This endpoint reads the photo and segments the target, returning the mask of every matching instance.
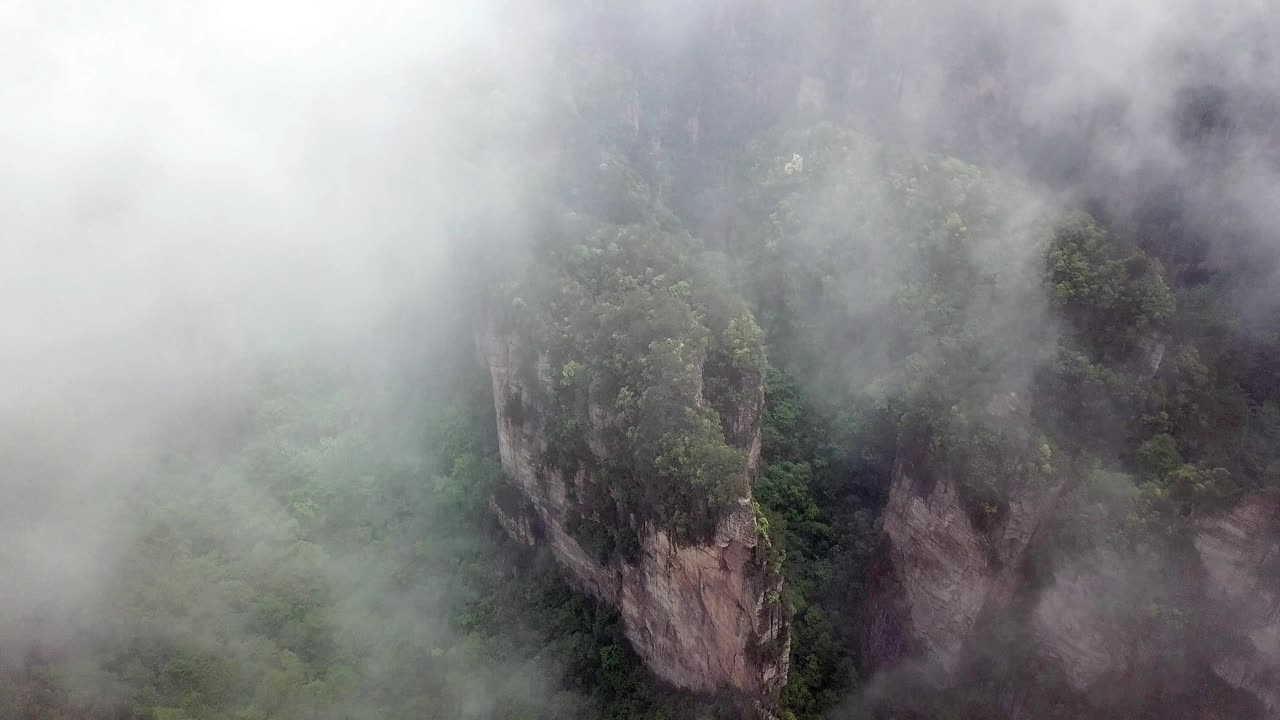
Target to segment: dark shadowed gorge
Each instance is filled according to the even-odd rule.
[[[22,720],[738,719],[805,720],[1280,720],[1280,18],[1263,2],[1041,0],[877,3],[856,0],[354,2],[18,2],[0,10],[0,221],[0,368],[0,718]]]

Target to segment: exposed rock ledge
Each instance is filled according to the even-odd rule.
[[[1141,639],[1132,628],[1124,626],[1104,611],[1102,598],[1125,584],[1125,569],[1116,554],[1100,551],[1055,569],[1051,583],[1041,592],[1031,617],[1034,635],[1048,656],[1052,657],[1071,685],[1078,691],[1086,691],[1108,674],[1125,672],[1142,656]]]
[[[1030,487],[1012,499],[1002,521],[986,532],[976,527],[963,504],[956,480],[944,472],[921,472],[901,455],[897,461],[883,518],[883,531],[887,546],[887,566],[881,590],[873,600],[870,643],[871,661],[881,668],[896,663],[917,652],[935,665],[940,683],[944,683],[962,659],[964,647],[982,613],[1010,602],[1016,589],[1021,561],[1041,519],[1057,494],[1058,487]]]
[[[540,468],[538,461],[545,446],[534,388],[526,387],[530,373],[521,373],[519,341],[490,329],[476,339],[492,378],[502,465],[523,498],[518,507],[498,502],[493,503],[500,523],[514,538],[529,544],[546,543],[575,585],[619,609],[628,639],[648,667],[659,677],[675,686],[706,694],[729,692],[759,709],[773,704],[787,679],[789,641],[784,614],[776,595],[782,580],[768,571],[765,553],[758,545],[758,531],[750,498],[741,498],[736,508],[719,522],[711,542],[682,547],[660,529],[642,533],[640,555],[633,563],[615,559],[603,565],[567,531],[573,506],[565,476],[556,468]],[[747,451],[753,464],[758,456],[762,388],[755,387],[753,406],[742,408],[729,419],[728,440]],[[550,383],[545,358],[538,358],[537,383]],[[608,422],[607,413],[594,406],[590,414],[593,427]],[[533,409],[513,418],[508,410],[516,405]],[[578,484],[594,481],[581,472],[570,480]]]
[[[1280,577],[1276,573],[1280,556],[1280,502],[1259,496],[1246,498],[1231,510],[1199,519],[1193,541],[1203,572],[1203,639],[1210,641],[1203,651],[1210,670],[1226,685],[1255,699],[1267,719],[1280,718]],[[1100,551],[1093,556],[1057,570],[1052,583],[1041,592],[1033,617],[1034,629],[1046,653],[1055,658],[1076,690],[1087,691],[1102,679],[1115,674],[1139,674],[1154,661],[1139,628],[1119,622],[1106,613],[1106,596],[1138,583],[1153,582],[1152,578],[1135,576],[1135,560]]]
[[[1213,671],[1225,682],[1256,697],[1262,704],[1268,718],[1280,718],[1280,503],[1273,498],[1255,496],[1244,500],[1230,512],[1206,519],[1199,524],[1195,545],[1204,566],[1212,621],[1235,639],[1211,664]]]
[[[1140,572],[1142,560],[1101,549],[1063,564],[1034,598],[1018,585],[1017,571],[1040,522],[1049,512],[1060,488],[1028,489],[1012,500],[1006,519],[986,533],[976,528],[961,503],[956,482],[940,472],[925,476],[900,459],[894,474],[883,522],[886,550],[880,591],[873,597],[870,624],[870,660],[880,669],[892,666],[911,656],[931,662],[938,684],[946,684],[960,661],[983,612],[1028,608],[1027,622],[1041,652],[1054,661],[1074,689],[1087,694],[1103,683],[1126,677],[1142,677],[1157,660],[1141,629],[1115,615],[1117,598],[1132,597],[1132,584],[1156,581]],[[1204,615],[1202,626],[1212,638],[1204,650],[1208,670],[1237,693],[1253,698],[1266,720],[1280,720],[1280,499],[1257,496],[1244,499],[1230,511],[1200,519],[1192,540],[1203,571],[1203,606],[1187,610]],[[1218,717],[1211,701],[1201,708],[1201,718]]]

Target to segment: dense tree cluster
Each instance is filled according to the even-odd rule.
[[[1117,600],[1118,608],[1147,608],[1137,618],[1173,657],[1186,657],[1208,633],[1189,623],[1187,589],[1160,578],[1191,576],[1181,563],[1195,519],[1274,484],[1275,387],[1263,367],[1280,359],[1280,344],[1231,320],[1229,277],[1180,276],[1156,260],[1152,243],[1139,244],[1125,226],[1107,227],[1093,216],[1036,205],[1023,187],[957,160],[911,153],[824,125],[766,133],[746,152],[737,227],[728,239],[738,281],[762,320],[774,364],[765,431],[767,461],[756,491],[774,533],[784,536],[794,614],[793,676],[782,707],[802,718],[821,715],[820,691],[852,682],[862,649],[856,633],[842,635],[842,626],[857,623],[856,598],[866,596],[857,575],[832,575],[831,563],[870,539],[864,530],[887,489],[895,460],[956,479],[977,528],[999,524],[1012,496],[1065,487],[1065,500],[1048,521],[1055,529],[1037,545],[1035,562],[1045,569],[1072,553],[1123,547],[1150,576],[1142,597]],[[896,696],[915,698],[898,709],[917,717],[976,717],[1000,712],[999,695],[1012,687],[1035,688],[1035,697],[1063,709],[1077,703],[1015,623],[992,628],[991,655],[972,659],[974,673],[953,690],[901,689]],[[853,560],[861,573],[873,573],[875,552],[865,550]],[[796,392],[810,400],[803,414],[795,411]],[[839,587],[830,600],[812,588]]]
[[[489,384],[474,368],[455,389],[417,387],[410,402],[429,404],[407,416],[369,402],[376,390],[341,368],[288,357],[264,381],[235,453],[188,451],[159,462],[131,500],[143,523],[88,624],[64,641],[0,659],[0,716],[26,719],[265,720],[269,718],[549,718],[717,717],[715,706],[657,688],[624,639],[618,615],[569,589],[546,554],[520,549],[505,541],[488,516],[488,501],[501,475],[495,454]],[[454,371],[428,384],[457,381]]]
[[[710,535],[720,515],[749,492],[746,453],[726,440],[722,418],[754,405],[765,364],[763,334],[745,305],[716,275],[710,260],[675,217],[651,197],[647,184],[625,166],[616,172],[607,161],[598,168],[604,187],[617,180],[617,193],[566,210],[537,248],[538,262],[508,281],[504,294],[494,300],[507,328],[522,338],[524,375],[538,396],[536,409],[516,408],[519,418],[531,411],[538,415],[548,446],[541,463],[547,472],[559,472],[573,483],[580,511],[574,525],[602,557],[636,549],[636,534],[651,526],[670,531],[681,542]],[[548,363],[550,378],[537,377],[538,362]],[[588,439],[596,437],[606,452],[592,452]]]

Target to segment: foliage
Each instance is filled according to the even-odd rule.
[[[1047,254],[1045,283],[1054,307],[1071,324],[1077,342],[1102,357],[1119,358],[1134,351],[1171,319],[1174,311],[1174,296],[1164,281],[1163,270],[1159,263],[1138,249],[1125,250],[1108,241],[1107,233],[1089,216],[1080,215],[1063,220],[1055,231],[1052,244]]]
[[[750,496],[771,571],[785,575],[784,591],[765,600],[785,607],[791,626],[791,667],[779,714],[797,720],[825,717],[861,682],[861,616],[881,548],[877,516],[899,460],[955,480],[978,530],[998,530],[1014,497],[1053,490],[1054,505],[1023,569],[1030,587],[1050,583],[1064,559],[1095,551],[1132,551],[1143,559],[1143,593],[1106,600],[1172,659],[1193,646],[1199,630],[1188,603],[1155,579],[1196,577],[1184,566],[1196,520],[1254,492],[1280,493],[1280,327],[1241,318],[1228,271],[1202,267],[1193,279],[1161,260],[1188,254],[1089,215],[1043,213],[1026,188],[999,174],[950,157],[898,148],[828,123],[772,129],[745,140],[760,120],[727,111],[759,93],[745,81],[710,89],[664,84],[660,58],[630,62],[590,49],[570,56],[564,103],[553,108],[547,185],[529,193],[538,207],[517,225],[529,236],[529,255],[495,261],[484,313],[517,339],[523,395],[496,399],[513,423],[536,424],[545,443],[541,471],[563,476],[575,507],[569,530],[600,560],[635,557],[639,534],[659,526],[684,543],[707,538],[726,509]],[[348,371],[291,358],[261,377],[242,432],[224,448],[187,447],[155,462],[130,499],[139,523],[101,600],[103,620],[78,624],[72,641],[1,660],[0,716],[172,720],[287,720],[293,718],[727,718],[733,710],[657,687],[626,642],[618,615],[566,587],[548,556],[514,547],[486,520],[489,504],[528,503],[499,469],[489,383],[450,370],[413,395],[417,411],[388,413]],[[948,692],[884,678],[894,717],[993,717],[1008,713],[1002,697],[1029,696],[1024,714],[1049,717],[1078,701],[1012,617],[984,620],[980,648]],[[750,489],[741,419],[753,414],[765,382],[760,478]],[[707,53],[719,72],[741,81],[742,53]],[[647,122],[686,145],[664,149],[638,129]],[[701,146],[687,122],[692,114],[709,128]],[[667,111],[641,109],[658,97]]]
[[[758,523],[768,530],[770,561],[781,564],[785,577],[783,601],[791,617],[791,668],[780,706],[784,717],[817,718],[834,706],[854,680],[854,643],[838,621],[863,598],[863,585],[876,543],[868,499],[848,484],[849,472],[875,472],[846,462],[827,430],[827,425],[807,401],[795,379],[777,368],[769,368],[767,375],[762,475],[753,491],[758,503]],[[856,441],[865,442],[871,438],[859,437]]]
[[[489,382],[472,374],[452,390],[433,391],[426,417],[387,416],[364,400],[368,389],[342,371],[287,366],[265,378],[251,425],[234,453],[175,455],[157,465],[134,499],[142,530],[114,575],[100,620],[75,644],[0,662],[7,677],[19,677],[0,691],[0,709],[6,717],[213,720],[440,718],[705,718],[727,710],[656,686],[624,639],[618,614],[568,589],[549,557],[514,547],[488,521],[488,501],[504,483],[496,459]]]
[[[541,421],[548,447],[541,460],[546,469],[589,484],[602,482],[601,465],[612,464],[607,487],[575,488],[582,538],[608,552],[596,528],[621,524],[620,539],[629,544],[648,525],[665,528],[681,543],[708,536],[724,511],[747,494],[745,453],[726,439],[721,419],[753,403],[764,366],[763,333],[750,313],[728,288],[718,284],[697,256],[697,244],[661,206],[654,203],[644,182],[630,175],[628,191],[644,211],[635,217],[619,217],[607,207],[587,198],[545,237],[541,263],[508,285],[508,293],[534,302],[502,303],[512,311],[525,343],[557,368],[555,382],[546,390]],[[587,441],[595,436],[606,452],[598,456]]]
[[[829,125],[765,133],[747,149],[740,175],[742,189],[728,253],[769,339],[771,359],[788,372],[772,371],[764,425],[765,465],[755,492],[775,536],[783,531],[789,594],[795,605],[792,675],[783,706],[800,718],[816,711],[815,690],[848,682],[827,674],[835,656],[820,661],[804,655],[830,641],[811,599],[830,571],[842,504],[826,491],[828,468],[810,440],[813,428],[845,453],[834,455],[846,489],[865,481],[869,512],[887,487],[895,458],[954,479],[978,529],[997,529],[1016,493],[1061,492],[1043,536],[1026,571],[1046,583],[1056,563],[1099,547],[1139,549],[1161,562],[1183,556],[1195,520],[1275,481],[1277,387],[1263,367],[1280,357],[1280,346],[1238,326],[1222,289],[1184,284],[1155,258],[1168,255],[1082,213],[1025,217],[1023,191],[997,176],[948,158],[914,155]],[[993,715],[1001,687],[1034,687],[1043,664],[1031,677],[1007,665],[957,705],[957,693],[945,694],[929,710],[898,708],[920,717]],[[1194,642],[1179,599],[1165,599],[1149,621],[1152,636]],[[858,613],[856,599],[832,611],[847,623]],[[810,402],[801,403],[794,378],[804,378]],[[1015,631],[1008,647],[1024,648]]]
[[[1044,224],[1020,216],[1025,190],[1001,178],[950,158],[909,154],[828,124],[764,135],[749,148],[740,218],[732,240],[743,284],[750,289],[781,362],[804,376],[827,414],[878,418],[867,430],[876,435],[918,435],[941,466],[950,465],[974,508],[999,508],[1016,485],[1033,479],[1031,456],[1048,443],[1033,431],[1015,431],[1027,409],[1026,386],[1050,346],[1046,325],[1035,318],[1040,296],[1037,260],[1049,237]],[[792,155],[805,158],[799,167]]]

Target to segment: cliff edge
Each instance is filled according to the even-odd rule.
[[[501,461],[512,485],[497,494],[492,505],[502,526],[517,541],[548,546],[574,585],[620,610],[627,638],[648,667],[659,677],[675,686],[703,694],[729,693],[761,711],[774,703],[787,679],[789,643],[786,620],[780,599],[781,577],[771,570],[749,492],[718,519],[711,538],[687,544],[676,542],[668,531],[647,524],[638,534],[639,548],[623,557],[619,552],[602,559],[575,538],[572,523],[580,509],[577,498],[584,488],[603,482],[586,462],[569,472],[542,462],[547,444],[541,401],[552,382],[547,357],[522,346],[520,338],[488,328],[477,337],[478,349],[492,377]],[[744,400],[720,416],[728,443],[748,454],[748,472],[754,476],[759,454],[759,426],[764,390],[757,377],[736,394]],[[596,455],[608,452],[600,437],[614,421],[606,407],[591,404],[586,445]],[[534,368],[524,367],[532,357]]]

